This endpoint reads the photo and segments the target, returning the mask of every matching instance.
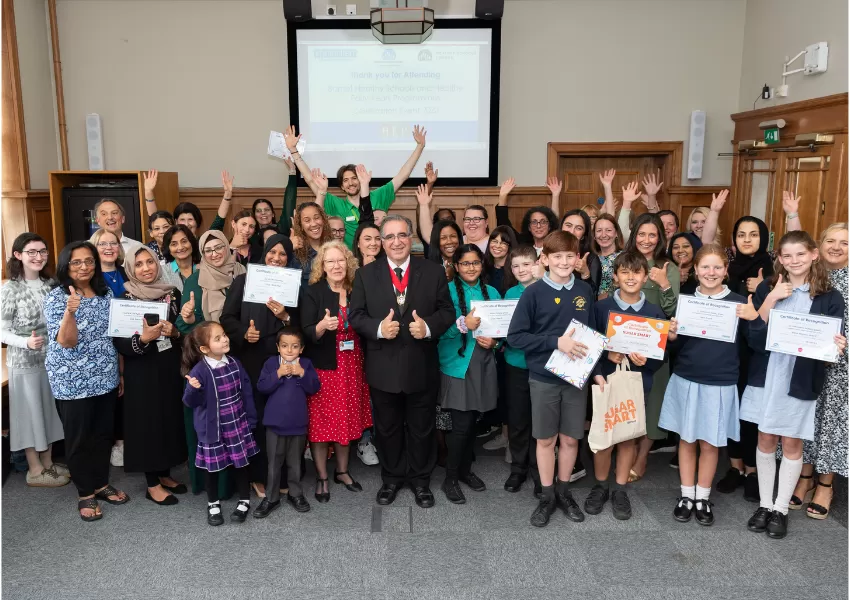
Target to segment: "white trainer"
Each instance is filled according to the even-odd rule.
[[[115,445],[111,449],[110,463],[112,466],[119,467],[124,467],[123,450],[123,446]]]
[[[375,447],[370,440],[368,441],[358,443],[357,450],[357,454],[360,459],[365,465],[370,466],[379,465],[379,459]]]
[[[508,446],[508,438],[500,431],[496,436],[487,442],[483,443],[483,449],[490,451],[505,448]]]

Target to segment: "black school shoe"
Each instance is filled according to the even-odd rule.
[[[725,476],[716,484],[715,489],[721,493],[728,494],[733,492],[744,483],[745,479],[744,475],[736,468],[732,467],[727,472]]]
[[[511,473],[507,479],[504,484],[504,489],[509,492],[514,493],[519,492],[521,488],[527,477],[519,473]]]
[[[674,519],[683,523],[690,521],[693,513],[694,503],[694,499],[683,497],[679,497],[673,512]]]
[[[471,472],[464,477],[459,478],[459,480],[469,486],[473,491],[480,492],[486,490],[486,486],[482,480],[478,476]]]
[[[749,502],[758,503],[760,502],[760,494],[757,473],[751,473],[745,477],[744,486],[744,499]]]
[[[247,517],[249,511],[250,505],[250,500],[240,500],[237,505],[233,512],[231,513],[230,518],[232,522],[240,523],[244,523]],[[244,507],[244,510],[240,510],[240,507]]]
[[[611,500],[612,508],[615,519],[622,520],[627,520],[631,518],[632,512],[630,501],[625,490],[616,490],[612,493]]]
[[[712,509],[713,505],[708,499],[700,499],[695,501],[694,507],[695,519],[700,525],[707,526],[711,526],[714,522],[714,515]]]
[[[220,502],[216,502],[208,505],[208,515],[207,519],[209,525],[214,526],[219,526],[223,524],[224,520],[223,516],[221,512],[221,506]]]
[[[757,533],[762,533],[766,531],[768,521],[770,518],[773,511],[767,508],[759,507],[753,515],[748,521],[747,526],[748,530]]]
[[[533,496],[538,500],[543,500],[543,494],[542,485],[538,478],[532,478],[534,483],[533,488]]]
[[[280,506],[280,501],[270,502],[267,498],[263,498],[259,506],[254,510],[253,515],[254,518],[264,518],[266,517]]]
[[[556,504],[564,513],[567,518],[574,522],[582,522],[585,520],[585,516],[574,499],[570,491],[566,490],[567,491],[560,492],[556,491]]]
[[[601,484],[597,483],[591,490],[584,502],[584,510],[587,514],[594,515],[600,514],[609,498],[609,489]]]
[[[441,486],[442,491],[445,493],[447,499],[454,504],[464,504],[466,501],[465,497],[459,485],[458,480],[454,479],[445,479]]]
[[[774,510],[769,517],[766,526],[767,536],[774,539],[781,539],[787,536],[788,515]]]
[[[287,501],[297,512],[302,513],[309,512],[311,508],[306,498],[302,495],[294,497],[290,495],[287,495]]]
[[[531,516],[530,521],[531,525],[537,527],[545,527],[549,521],[556,508],[556,501],[554,496],[550,498],[542,498]]]

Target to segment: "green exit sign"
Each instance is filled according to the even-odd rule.
[[[778,128],[772,128],[764,131],[764,142],[767,144],[775,144],[779,143],[780,139],[779,130]]]

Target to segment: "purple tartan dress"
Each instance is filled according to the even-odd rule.
[[[196,467],[212,472],[220,471],[231,465],[238,469],[248,465],[250,457],[257,454],[259,450],[249,426],[242,400],[239,370],[237,363],[231,359],[226,365],[212,369],[219,401],[219,424],[220,438],[218,442],[207,444],[198,442],[195,463]]]

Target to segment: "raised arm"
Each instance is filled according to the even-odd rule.
[[[435,170],[431,161],[428,161],[425,166],[426,185],[428,189],[428,193],[431,194],[433,193],[433,189],[438,178],[438,169]]]
[[[709,214],[706,220],[701,237],[702,244],[706,244],[714,242],[716,235],[720,213],[729,195],[729,190],[725,189],[719,193],[713,195]]]
[[[509,177],[502,185],[500,189],[498,202],[496,208],[497,226],[506,226],[511,227],[516,232],[510,220],[509,213],[507,206],[508,197],[515,186],[515,181],[513,177]]]
[[[296,135],[296,131],[294,126],[290,124],[285,133],[284,140],[289,150],[296,167],[311,190],[316,195],[316,186],[311,175],[311,171],[308,165],[303,159],[297,149],[297,144],[300,139],[301,135]]]
[[[288,168],[288,180],[284,195],[284,199],[281,217],[278,221],[277,226],[278,232],[288,237],[290,233],[291,218],[294,214],[297,200],[297,187],[298,183],[297,172],[294,162],[290,159],[283,159]]]
[[[604,192],[605,201],[602,208],[602,212],[615,216],[617,208],[612,189],[613,182],[616,172],[614,169],[609,169],[598,175]]]
[[[426,141],[426,130],[418,125],[414,125],[413,133],[413,137],[417,145],[413,152],[397,174],[392,180],[394,191],[397,192],[410,176],[425,147]]]
[[[552,212],[560,219],[561,216],[560,211],[560,196],[562,188],[562,182],[556,177],[547,177],[547,186],[552,194],[551,207]]]
[[[75,347],[78,343],[78,329],[75,317],[75,314],[79,307],[81,302],[81,296],[77,294],[73,286],[69,287],[70,294],[67,300],[66,307],[63,314],[56,339],[60,346],[67,349]]]
[[[143,174],[144,180],[144,189],[145,205],[148,216],[152,215],[158,210],[155,198],[154,191],[157,183],[158,175],[158,171],[154,169]]]
[[[217,216],[221,219],[226,221],[228,215],[232,204],[233,185],[234,177],[229,174],[226,170],[223,170],[221,174],[223,190],[223,197],[218,210]]]
[[[310,172],[312,185],[310,186],[315,195],[315,202],[324,209],[324,202],[328,188],[328,179],[322,172],[320,169],[314,169]]]
[[[660,207],[657,200],[657,195],[664,183],[660,181],[660,173],[657,175],[653,173],[646,176],[642,181],[645,192],[641,195],[641,199],[647,209],[647,211],[654,214],[660,211]]]
[[[372,205],[370,195],[370,184],[372,176],[372,172],[367,170],[363,164],[358,164],[355,168],[355,172],[358,178],[360,185],[360,207],[359,205],[360,218],[358,224],[370,223],[374,224],[374,208]]]
[[[798,214],[801,197],[797,196],[792,192],[787,191],[783,191],[783,207],[786,217],[786,232],[798,230],[802,230],[801,222]]]
[[[418,185],[416,192],[416,198],[419,206],[418,210],[419,220],[419,226],[423,241],[430,243],[431,236],[433,229],[433,224],[430,207],[433,197],[430,191],[426,185]]]
[[[618,216],[618,222],[624,237],[624,242],[629,240],[631,232],[630,216],[631,214],[631,207],[634,201],[640,197],[640,193],[638,187],[638,182],[634,180],[622,188],[623,207]]]

